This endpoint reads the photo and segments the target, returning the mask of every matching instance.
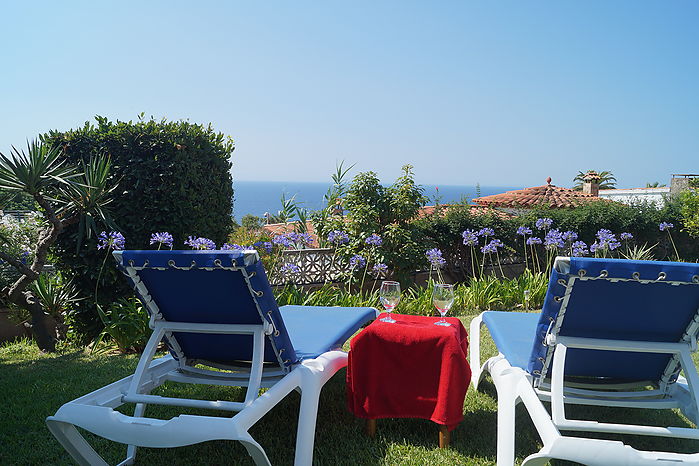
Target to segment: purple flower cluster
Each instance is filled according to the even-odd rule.
[[[280,268],[280,272],[282,276],[287,277],[291,275],[300,273],[300,269],[296,264],[290,263],[286,263]]]
[[[550,218],[540,218],[536,220],[535,225],[537,229],[541,230],[550,228],[553,222],[554,221]]]
[[[379,246],[381,246],[383,239],[377,234],[374,233],[365,239],[366,244],[378,247]]]
[[[151,245],[158,244],[158,248],[164,245],[172,249],[174,240],[172,235],[167,232],[156,232],[151,235],[150,242]]]
[[[613,250],[622,245],[617,239],[615,235],[609,230],[605,229],[601,229],[596,233],[597,240],[590,247],[590,252],[595,252],[598,250]]]
[[[633,235],[631,233],[625,232],[623,232],[619,235],[621,240],[628,240],[633,239]]]
[[[349,261],[349,264],[352,269],[365,267],[364,266],[366,265],[366,261],[364,257],[360,255],[357,254],[352,256]]]
[[[442,253],[438,248],[434,248],[426,251],[426,256],[428,261],[433,268],[439,269],[446,264],[446,260],[442,257]]]
[[[572,231],[566,231],[561,234],[561,238],[565,241],[574,241],[578,239],[578,235],[576,232]]]
[[[261,250],[262,249],[268,253],[272,252],[274,246],[272,242],[267,241],[263,242],[264,241],[258,241],[253,244],[253,248],[257,250]]]
[[[589,253],[586,243],[582,241],[576,241],[572,243],[571,248],[572,255],[575,256],[580,257],[585,255]]]
[[[349,237],[347,233],[343,231],[339,230],[334,230],[329,233],[327,239],[330,243],[337,245],[345,244],[349,242]]]
[[[664,231],[672,229],[675,226],[671,223],[667,222],[661,222],[659,225],[659,227],[660,231]]]
[[[527,239],[526,243],[527,245],[531,245],[542,244],[542,240],[538,237],[531,237]]]
[[[519,235],[524,236],[533,234],[531,228],[525,226],[521,226],[517,228],[516,234]]]
[[[372,272],[377,276],[381,276],[385,274],[388,270],[388,266],[386,264],[382,263],[377,263],[379,264],[375,264],[372,268]]]
[[[557,229],[552,229],[546,233],[544,240],[544,246],[549,249],[561,249],[565,247],[565,242],[563,238],[563,234]]]
[[[313,239],[310,234],[306,233],[287,232],[282,234],[276,235],[272,238],[272,243],[288,248],[301,248],[307,246],[312,243]]]
[[[222,247],[221,246],[221,250],[242,250],[249,249],[245,247],[237,244],[234,244],[224,243]]]
[[[481,248],[481,252],[484,254],[496,253],[498,248],[504,246],[504,245],[501,240],[497,239],[492,239],[489,243],[485,245]]]
[[[183,243],[195,250],[216,250],[216,244],[211,240],[207,238],[193,236],[189,236],[187,240]]]
[[[462,234],[463,240],[463,244],[469,246],[473,246],[477,245],[479,241],[478,238],[478,233],[473,230],[469,229],[466,229]]]
[[[125,237],[121,233],[114,231],[108,232],[104,231],[99,234],[98,239],[98,243],[97,248],[100,249],[123,250],[125,246]]]
[[[488,236],[492,236],[494,235],[494,231],[492,228],[486,227],[484,228],[483,228],[476,234],[479,236],[483,236],[487,238]]]

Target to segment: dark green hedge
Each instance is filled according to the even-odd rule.
[[[205,126],[184,121],[149,120],[111,122],[102,117],[96,117],[96,125],[88,122],[81,128],[64,132],[52,131],[42,137],[45,142],[62,146],[65,150],[65,156],[71,162],[86,161],[97,154],[110,156],[112,163],[112,177],[118,184],[113,203],[109,205],[115,223],[126,238],[126,247],[130,249],[149,248],[149,239],[152,232],[168,231],[174,236],[175,248],[183,248],[183,242],[189,235],[206,236],[221,245],[230,233],[233,195],[230,157],[234,147],[232,140],[212,129],[211,125]],[[96,250],[96,237],[84,241],[80,250],[75,250],[78,230],[76,225],[62,235],[57,248],[56,265],[73,276],[86,299],[81,307],[87,321],[95,322],[94,295],[96,280],[106,252]],[[110,303],[128,292],[125,280],[117,275],[110,257],[98,292],[99,302]]]

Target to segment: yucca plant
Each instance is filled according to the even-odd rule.
[[[622,251],[620,255],[626,259],[633,260],[654,260],[653,249],[658,245],[656,244],[649,246],[645,243],[642,245],[635,245],[631,247],[628,247],[626,251]]]
[[[29,286],[39,278],[47,259],[49,249],[68,225],[84,221],[83,233],[89,234],[89,230],[96,230],[94,220],[86,220],[86,214],[91,219],[97,218],[101,222],[110,223],[108,213],[105,207],[111,200],[111,195],[115,188],[109,184],[109,158],[98,157],[81,167],[68,164],[63,157],[60,147],[49,146],[35,140],[27,143],[26,153],[13,147],[9,155],[0,153],[0,189],[12,192],[23,192],[32,197],[39,206],[47,224],[39,233],[39,238],[31,252],[32,262],[26,264],[18,257],[10,253],[11,246],[0,238],[0,258],[18,271],[20,277],[1,292],[8,301],[29,312],[32,317],[32,329],[39,348],[45,351],[54,351],[56,337],[48,329],[40,296]]]

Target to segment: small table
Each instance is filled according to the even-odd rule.
[[[430,420],[440,425],[440,447],[446,447],[449,442],[449,434],[463,418],[463,404],[470,380],[471,370],[466,358],[468,346],[467,332],[458,318],[446,318],[451,327],[433,325],[439,318],[393,314],[397,323],[386,323],[379,320],[387,315],[382,314],[351,341],[346,380],[348,408],[355,416],[369,420],[367,427],[369,434],[374,435],[377,418],[421,418]]]

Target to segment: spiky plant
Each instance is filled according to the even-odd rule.
[[[20,274],[18,279],[1,291],[8,301],[29,312],[32,317],[32,329],[39,348],[45,351],[55,351],[55,333],[49,328],[40,296],[29,286],[38,279],[46,263],[48,252],[66,226],[80,222],[82,226],[79,241],[96,229],[96,221],[111,224],[106,206],[111,202],[111,196],[116,186],[109,183],[110,161],[105,157],[98,157],[79,167],[67,163],[60,148],[46,145],[39,140],[28,142],[26,152],[13,147],[9,155],[0,153],[0,189],[12,192],[23,192],[32,197],[39,207],[46,221],[46,225],[39,233],[32,255],[32,262],[25,264],[20,258],[10,254],[7,242],[0,238],[0,258],[16,269]]]

